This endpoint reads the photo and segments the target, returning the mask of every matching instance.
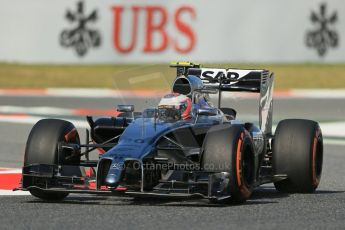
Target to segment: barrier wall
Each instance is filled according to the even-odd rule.
[[[36,63],[114,63],[167,62],[173,60],[190,60],[204,62],[324,62],[345,62],[345,48],[343,44],[345,40],[345,2],[341,0],[320,1],[316,0],[301,1],[297,0],[244,0],[240,1],[230,0],[178,0],[174,1],[152,0],[83,0],[0,0],[0,61]]]

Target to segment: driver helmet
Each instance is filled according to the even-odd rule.
[[[177,93],[172,93],[165,95],[161,100],[158,106],[158,115],[160,118],[168,121],[187,120],[191,118],[192,104],[192,102],[190,98],[185,95]]]

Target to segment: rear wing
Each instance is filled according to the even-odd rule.
[[[176,68],[177,72],[177,77],[183,75],[185,76],[192,75],[199,77],[202,81],[205,87],[210,88],[216,88],[222,91],[239,91],[259,93],[261,90],[262,83],[265,84],[269,76],[269,70],[238,69],[231,69],[209,68],[202,68],[200,64],[197,64],[189,62],[174,62],[169,66]]]
[[[188,75],[193,75],[197,76],[202,80],[204,85],[211,88],[217,88],[222,91],[237,91],[256,92],[260,92],[261,84],[261,80],[266,78],[269,72],[265,70],[255,70],[233,69],[223,69],[201,68],[190,68],[188,71]]]
[[[199,77],[202,81],[204,86],[207,88],[215,88],[219,89],[218,107],[221,107],[221,91],[245,92],[260,93],[259,112],[259,117],[260,127],[264,134],[272,134],[272,124],[273,102],[273,97],[274,75],[267,70],[241,69],[230,69],[208,68],[202,68],[199,64],[195,64],[190,62],[174,62],[169,66],[177,68],[177,77],[183,75],[187,76],[192,75]]]

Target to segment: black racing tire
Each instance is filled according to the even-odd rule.
[[[253,190],[254,176],[255,178],[254,153],[252,140],[249,134],[242,125],[236,125],[220,125],[212,127],[207,133],[203,144],[202,151],[201,168],[207,171],[224,172],[228,172],[230,176],[230,182],[228,190],[232,198],[221,201],[221,203],[233,203],[237,204],[245,202],[251,195]]]
[[[285,180],[279,181],[274,183],[276,189],[281,192],[290,193],[311,193],[315,191],[319,184],[321,178],[323,157],[323,139],[321,130],[317,122],[309,120],[297,119],[289,119],[279,122],[277,127],[274,138],[272,152],[272,158],[273,174],[285,174],[289,177]]]
[[[32,195],[43,200],[48,201],[59,201],[65,199],[69,194],[70,193],[64,192],[60,192],[44,191],[36,189],[31,189],[30,191],[31,195]]]
[[[58,143],[62,141],[70,143],[80,144],[79,136],[77,131],[73,124],[67,121],[56,119],[44,119],[37,122],[32,129],[27,140],[24,158],[24,167],[33,164],[48,164],[52,165],[63,164],[79,164],[80,160],[80,156],[77,156],[70,158],[67,161],[65,158],[68,153],[62,150],[59,151],[58,147]],[[34,196],[40,198],[44,200],[60,200],[65,198],[69,193],[64,192],[48,192],[40,190],[30,190],[30,193]],[[30,184],[33,186],[36,184]]]

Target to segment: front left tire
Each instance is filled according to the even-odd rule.
[[[79,164],[80,160],[80,156],[70,156],[67,150],[59,150],[58,143],[61,142],[80,144],[79,135],[73,124],[67,121],[56,119],[44,119],[37,122],[32,129],[27,140],[24,158],[24,166],[28,166],[34,164],[45,164],[49,165],[68,164]],[[57,192],[45,191],[38,189],[30,189],[30,193],[34,196],[44,200],[61,200],[68,196],[68,193],[64,192]],[[23,176],[23,184],[40,187],[35,183],[35,179],[30,176]]]

